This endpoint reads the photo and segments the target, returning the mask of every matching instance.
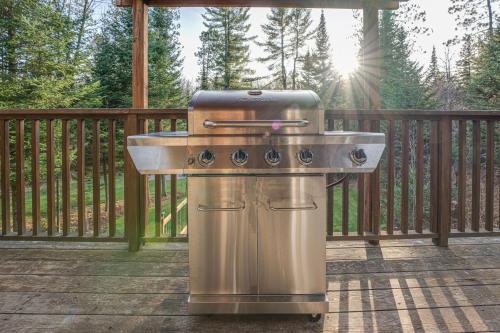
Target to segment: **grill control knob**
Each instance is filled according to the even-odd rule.
[[[231,156],[232,162],[237,166],[241,166],[245,165],[248,161],[248,153],[241,149],[234,151]]]
[[[281,155],[278,151],[274,149],[271,149],[266,152],[264,157],[266,162],[271,166],[275,166],[279,164],[281,160]]]
[[[355,148],[355,149],[351,151],[350,156],[351,161],[356,165],[360,166],[366,163],[367,159],[367,156],[364,150],[365,149],[361,149]]]
[[[213,152],[207,149],[207,150],[202,151],[198,156],[198,160],[200,164],[204,166],[208,166],[212,165],[215,161],[215,156]]]
[[[312,163],[313,159],[313,155],[312,151],[306,148],[304,149],[303,149],[298,153],[297,154],[297,158],[299,162],[303,165],[309,165]]]

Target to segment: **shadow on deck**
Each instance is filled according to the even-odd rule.
[[[69,249],[64,244],[14,243],[0,242],[0,327],[2,332],[36,332],[40,331],[61,332],[116,332],[196,331],[203,332],[263,332],[280,331],[293,332],[374,331],[396,332],[401,331],[500,331],[500,238],[451,239],[449,249],[432,246],[430,241],[382,241],[380,247],[374,247],[361,242],[330,242],[327,247],[327,274],[330,311],[319,323],[310,323],[305,316],[187,316],[188,270],[186,244],[151,244],[138,253],[129,253],[119,244],[85,244],[76,249],[73,243]]]

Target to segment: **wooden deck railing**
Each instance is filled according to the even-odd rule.
[[[328,128],[381,131],[386,134],[386,150],[376,173],[357,177],[356,188],[347,182],[342,185],[341,198],[336,199],[334,190],[330,190],[328,197],[329,211],[336,212],[335,207],[339,206],[340,220],[330,214],[327,223],[327,238],[331,240],[362,239],[374,241],[397,238],[432,238],[445,247],[449,237],[500,235],[500,221],[499,210],[500,188],[495,200],[495,185],[500,183],[495,170],[495,162],[500,154],[495,133],[500,133],[496,128],[500,115],[499,111],[455,111],[386,110],[382,111],[332,111],[326,113]],[[352,191],[357,193],[355,222],[350,214]]]
[[[186,129],[187,113],[185,109],[57,109],[53,110],[0,110],[0,140],[1,240],[128,241],[131,250],[138,249],[141,241],[186,240],[187,223],[185,178],[173,176],[156,176],[152,178],[138,175],[126,151],[125,138],[129,135],[151,131]],[[380,131],[386,133],[387,147],[377,172],[369,175],[350,176],[340,187],[328,191],[327,239],[332,240],[361,239],[376,242],[381,239],[402,238],[434,238],[439,245],[446,246],[448,237],[488,235],[500,235],[500,194],[499,165],[495,167],[495,156],[500,157],[500,131],[496,128],[500,118],[500,111],[421,111],[417,110],[351,111],[326,111],[326,129]]]

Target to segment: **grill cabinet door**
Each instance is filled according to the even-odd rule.
[[[257,293],[257,231],[255,197],[255,190],[256,178],[252,176],[244,177],[223,176],[203,177],[190,176],[188,180],[189,257],[190,275],[190,286],[192,294],[246,294]]]
[[[293,176],[281,177],[257,177],[258,217],[258,270],[259,294],[317,294],[324,293],[326,288],[325,273],[325,254],[326,242],[325,237],[326,199],[325,180],[324,176]]]

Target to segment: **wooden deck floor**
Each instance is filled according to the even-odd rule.
[[[443,332],[448,331],[500,331],[500,238],[452,239],[448,249],[432,246],[429,241],[386,241],[375,247],[359,242],[329,243],[327,250],[328,295],[331,301],[329,313],[319,323],[310,323],[304,316],[187,316],[186,309],[188,282],[187,250],[185,244],[151,245],[140,252],[131,254],[120,248],[121,244],[82,245],[80,249],[68,249],[62,244],[51,244],[49,248],[41,244],[0,242],[0,332],[167,332],[171,331],[224,332],[269,332],[276,331],[295,332],[382,331],[386,332],[413,331]]]

